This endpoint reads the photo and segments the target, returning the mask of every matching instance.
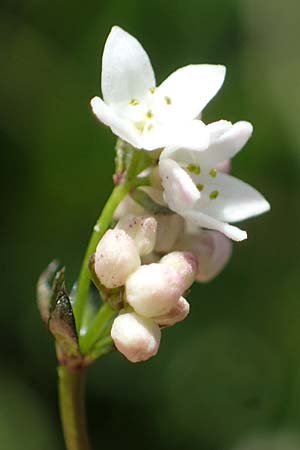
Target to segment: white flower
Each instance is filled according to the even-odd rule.
[[[246,232],[227,223],[237,222],[265,212],[271,207],[260,193],[247,184],[225,173],[220,172],[217,168],[218,164],[232,158],[245,144],[251,135],[253,129],[251,124],[247,122],[238,122],[233,125],[226,121],[219,121],[206,126],[210,133],[210,144],[207,150],[200,151],[183,148],[168,147],[161,154],[159,165],[159,169],[164,189],[165,200],[170,208],[190,222],[202,227],[219,231],[234,240],[239,241],[247,238]]]
[[[98,97],[92,98],[91,103],[93,111],[99,120],[110,127],[114,133],[137,148],[148,150],[174,145],[189,148],[207,148],[209,141],[209,135],[204,124],[201,120],[195,120],[209,101],[213,98],[220,88],[224,80],[225,74],[225,67],[220,65],[189,65],[177,70],[166,79],[160,86],[156,87],[155,76],[148,55],[137,40],[119,27],[114,26],[111,31],[106,42],[103,55],[101,84],[104,101]]]

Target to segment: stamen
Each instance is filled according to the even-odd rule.
[[[153,130],[154,126],[151,122],[147,127],[147,131],[149,132]]]
[[[147,118],[152,119],[153,118],[153,114],[151,110],[148,110],[146,114]]]
[[[131,104],[129,105],[135,106],[139,104],[139,101],[136,99],[132,99],[129,103]]]
[[[172,102],[170,97],[169,96],[165,96],[164,99],[167,105],[171,105]]]
[[[219,195],[219,191],[215,190],[216,191],[212,191],[209,196],[211,200],[212,200],[216,199]]]
[[[212,178],[215,178],[217,175],[217,170],[214,168],[212,168],[209,173]]]
[[[190,164],[187,165],[186,169],[190,172],[194,174],[199,175],[201,173],[201,169],[199,165],[190,163]]]
[[[200,192],[203,191],[204,187],[204,185],[200,183],[198,184],[196,184],[196,186],[199,192],[200,190]]]
[[[153,94],[155,93],[156,89],[155,87],[151,87],[149,90],[150,93]]]

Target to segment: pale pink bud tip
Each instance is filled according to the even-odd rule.
[[[128,276],[140,266],[140,258],[137,246],[134,241],[124,230],[108,230],[100,241],[97,247],[95,257],[95,272],[100,282],[108,288],[114,288],[124,285]]]
[[[209,281],[218,275],[227,263],[230,258],[232,251],[232,241],[224,235],[216,231],[204,231],[195,235],[187,235],[179,242],[179,248],[191,250],[196,256],[198,267],[196,278],[197,281],[201,282],[205,282]]]
[[[148,216],[139,216],[127,215],[118,222],[116,228],[124,230],[135,242],[139,250],[140,255],[143,256],[151,253],[154,247],[156,239],[157,223],[154,217]]]
[[[189,313],[190,307],[189,303],[188,303],[184,297],[180,297],[175,305],[167,314],[157,317],[154,318],[155,322],[161,327],[166,327],[174,325],[176,323],[181,321],[185,319]]]
[[[138,314],[147,317],[152,317],[159,316],[168,312],[175,304],[184,291],[182,278],[176,269],[167,265],[162,264],[152,263],[152,264],[140,266],[134,273],[130,275],[126,281],[126,297],[128,302]]]
[[[184,252],[176,251],[168,254],[163,257],[160,261],[161,264],[164,264],[172,267],[178,271],[182,278],[183,287],[183,291],[187,290],[191,286],[195,280],[196,275],[197,271],[197,263],[196,258],[193,253],[189,252]]]
[[[131,362],[138,362],[145,361],[157,354],[159,347],[161,336],[160,328],[153,320],[142,317],[133,312],[121,314],[114,320],[111,331],[111,336],[117,349]]]

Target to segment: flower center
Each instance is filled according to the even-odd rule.
[[[133,123],[135,127],[141,134],[150,132],[154,129],[156,125],[160,124],[166,121],[168,115],[171,110],[172,100],[170,96],[164,95],[165,96],[160,95],[158,89],[152,86],[142,100],[134,98],[130,100],[127,106],[121,106],[123,115]]]

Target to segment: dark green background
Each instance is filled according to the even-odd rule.
[[[255,126],[254,137],[233,163],[233,173],[247,181],[265,194],[272,206],[271,213],[244,224],[250,239],[236,245],[231,262],[221,276],[210,284],[194,286],[191,298],[192,311],[188,320],[164,332],[159,355],[147,363],[134,366],[117,353],[101,359],[90,369],[88,379],[88,407],[90,427],[95,449],[123,448],[153,450],[189,449],[210,450],[298,450],[300,445],[296,435],[294,444],[289,444],[289,435],[300,431],[300,297],[299,236],[300,114],[299,2],[295,0],[234,0],[136,1],[132,0],[80,1],[5,0],[1,2],[0,37],[1,249],[1,295],[0,448],[4,450],[63,450],[56,400],[56,364],[53,342],[41,324],[35,305],[35,285],[38,275],[53,257],[58,257],[67,267],[67,279],[70,286],[76,277],[91,228],[112,187],[114,136],[97,122],[90,112],[89,99],[99,93],[100,58],[106,37],[112,25],[118,24],[139,38],[150,55],[159,82],[175,69],[189,63],[224,63],[228,69],[226,81],[222,90],[205,111],[204,121],[249,119]],[[266,436],[251,443],[252,435]]]

